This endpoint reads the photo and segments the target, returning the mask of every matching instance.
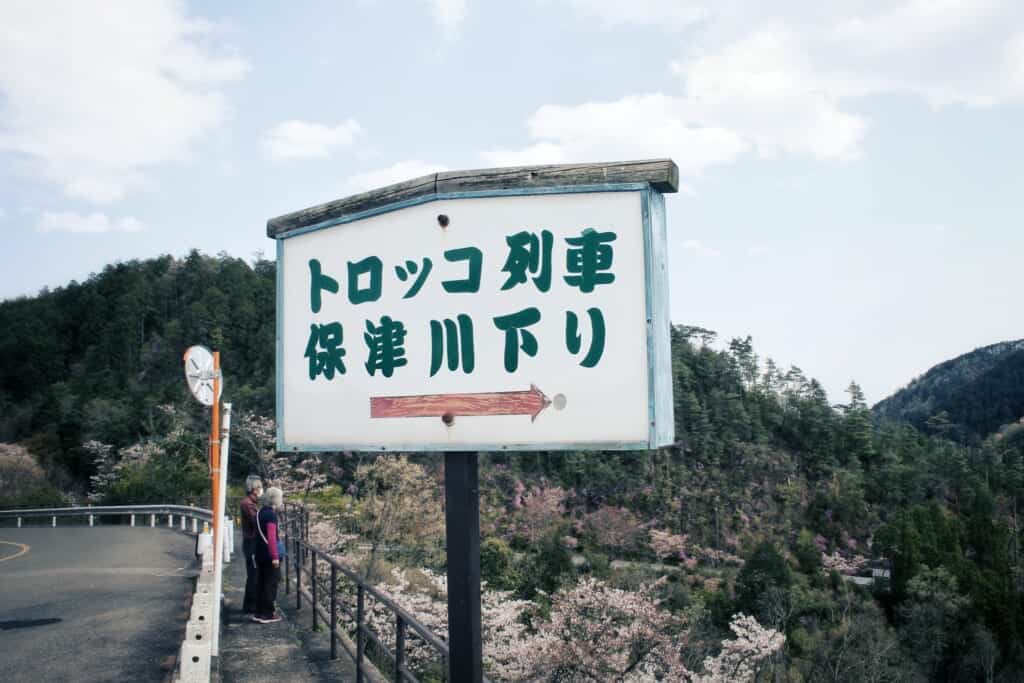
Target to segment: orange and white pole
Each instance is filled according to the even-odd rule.
[[[221,522],[223,511],[219,509],[220,457],[220,385],[221,381],[220,370],[220,356],[219,351],[213,351],[213,398],[211,427],[210,450],[211,492],[211,508],[213,512],[213,539],[214,561],[216,562],[219,555],[219,545]]]
[[[219,648],[219,640],[221,601],[220,587],[222,576],[221,522],[223,515],[220,500],[221,465],[220,460],[220,391],[221,379],[219,351],[213,351],[213,397],[211,421],[210,452],[211,494],[211,507],[213,520],[212,539],[212,547],[214,570],[214,581],[211,638],[211,654],[217,656]]]

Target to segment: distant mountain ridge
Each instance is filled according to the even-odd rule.
[[[1020,420],[1024,415],[1024,338],[1013,341],[1006,341],[979,348],[935,366],[903,388],[874,406],[873,413],[877,418],[906,421],[924,430],[944,433],[952,438],[966,442],[978,441],[995,432],[1003,425]]]

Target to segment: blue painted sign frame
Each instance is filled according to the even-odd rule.
[[[672,445],[675,437],[671,360],[666,218],[664,196],[648,182],[494,189],[475,191],[443,192],[378,206],[368,210],[326,220],[276,235],[276,415],[278,451],[299,452],[327,452],[346,451],[371,452],[512,451],[646,450]],[[644,248],[646,327],[648,366],[648,438],[644,441],[584,441],[537,443],[424,443],[372,446],[340,443],[328,444],[290,442],[285,440],[282,427],[284,413],[283,340],[284,242],[289,238],[354,222],[374,216],[440,200],[556,194],[593,193],[598,192],[640,192]]]

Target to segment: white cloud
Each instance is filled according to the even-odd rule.
[[[116,202],[124,197],[128,187],[138,187],[145,184],[140,175],[130,172],[126,172],[118,178],[80,177],[65,184],[64,191],[68,197],[101,204]]]
[[[562,0],[606,24],[648,24],[686,30],[684,56],[670,65],[679,81],[655,92],[602,101],[543,105],[528,120],[529,142],[520,147],[485,150],[483,158],[493,164],[549,163],[672,156],[683,174],[696,175],[712,165],[732,163],[749,151],[763,158],[786,156],[836,162],[855,160],[861,155],[870,120],[860,109],[862,97],[894,94],[919,96],[934,106],[990,106],[1024,100],[1024,4],[1003,0],[906,0],[900,3],[836,2],[811,7],[803,3],[701,3],[646,0],[641,5],[603,0]]]
[[[431,7],[432,14],[435,21],[450,37],[458,33],[465,18],[466,12],[466,0],[426,0]]]
[[[138,232],[144,229],[144,225],[133,217],[127,217],[117,220],[113,220],[104,213],[95,212],[88,215],[84,215],[69,211],[63,212],[44,212],[37,226],[37,230],[42,233],[59,232],[82,234],[95,234],[113,232]]]
[[[909,0],[873,13],[865,12],[843,16],[803,32],[800,39],[835,92],[843,92],[836,75],[856,76],[861,86],[842,93],[850,96],[895,93],[917,95],[937,107],[956,105],[988,107],[1024,99],[1024,82],[1015,79],[1012,64],[1005,59],[1013,43],[1012,31],[1024,22],[1024,5],[1006,0]]]
[[[569,155],[566,145],[552,142],[541,142],[518,149],[499,148],[483,151],[482,156],[489,165],[496,166],[520,166],[533,165],[556,164],[565,162]]]
[[[581,14],[592,16],[598,19],[606,26],[610,27],[624,24],[639,25],[652,25],[672,29],[685,28],[709,16],[708,3],[685,0],[631,0],[627,2],[620,0],[562,0]]]
[[[414,179],[421,176],[445,171],[449,169],[443,165],[427,163],[417,160],[403,160],[389,167],[371,170],[351,176],[343,184],[345,191],[352,193],[362,192],[396,183]]]
[[[184,158],[194,140],[226,119],[226,103],[219,86],[242,76],[248,68],[244,60],[216,46],[217,31],[209,24],[186,15],[183,3],[167,0],[142,3],[131,0],[110,1],[101,5],[41,1],[5,3],[0,31],[0,93],[5,104],[0,114],[0,151],[25,156],[44,178],[59,185],[69,196],[96,202],[116,201],[144,183],[144,172],[155,165]]]
[[[570,162],[671,156],[685,175],[699,175],[709,166],[733,162],[745,152],[752,151],[763,157],[797,155],[830,160],[856,159],[868,123],[859,115],[843,110],[838,99],[818,89],[808,57],[792,46],[792,35],[782,27],[760,31],[715,52],[672,64],[673,71],[682,78],[681,94],[630,95],[614,101],[592,102],[572,106],[544,105],[527,121],[532,144],[520,149],[501,149],[484,151],[485,160],[498,164]]]
[[[758,256],[764,256],[772,253],[773,250],[769,247],[764,245],[753,245],[747,248],[747,252],[749,256],[757,257]]]
[[[6,210],[1,207],[0,208],[0,220],[2,220],[6,218],[7,214]]]
[[[699,240],[692,239],[683,241],[681,245],[684,250],[690,251],[701,257],[715,257],[720,256],[720,251],[703,243]]]
[[[909,47],[919,48],[923,46],[939,44],[962,33],[972,25],[983,23],[997,14],[1004,3],[999,0],[910,0],[890,5],[876,13],[857,14],[841,18],[829,32],[829,38],[855,45],[857,50],[864,52],[895,52],[904,51]]]
[[[845,160],[858,157],[867,123],[861,116],[843,110],[837,95],[829,91],[816,73],[813,61],[799,48],[796,34],[784,27],[770,27],[758,31],[716,52],[702,56],[685,63],[673,63],[673,70],[684,79],[686,94],[679,105],[685,116],[706,125],[717,124],[735,132],[754,145],[761,156],[776,156],[780,154],[803,155],[818,159]]]
[[[1024,32],[1021,32],[1012,38],[1005,47],[1003,58],[1003,71],[1007,74],[1007,79],[1011,84],[1011,88],[1017,91],[1024,92]]]
[[[264,135],[263,146],[265,154],[273,160],[299,159],[327,159],[335,148],[348,146],[352,144],[356,136],[362,132],[361,127],[354,119],[350,118],[334,126],[296,120],[289,120],[277,124]]]
[[[683,172],[698,173],[711,164],[732,161],[747,149],[748,144],[733,132],[723,128],[687,121],[681,108],[682,99],[657,93],[652,95],[628,96],[616,101],[590,103],[574,106],[544,105],[530,118],[528,125],[531,137],[538,142],[521,149],[494,149],[483,152],[484,159],[494,165],[514,165],[594,161],[672,156]]]

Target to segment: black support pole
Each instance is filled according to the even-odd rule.
[[[481,626],[479,501],[478,478],[478,457],[476,452],[448,452],[445,459],[446,539],[447,543],[449,679],[450,683],[481,683],[483,676]]]

